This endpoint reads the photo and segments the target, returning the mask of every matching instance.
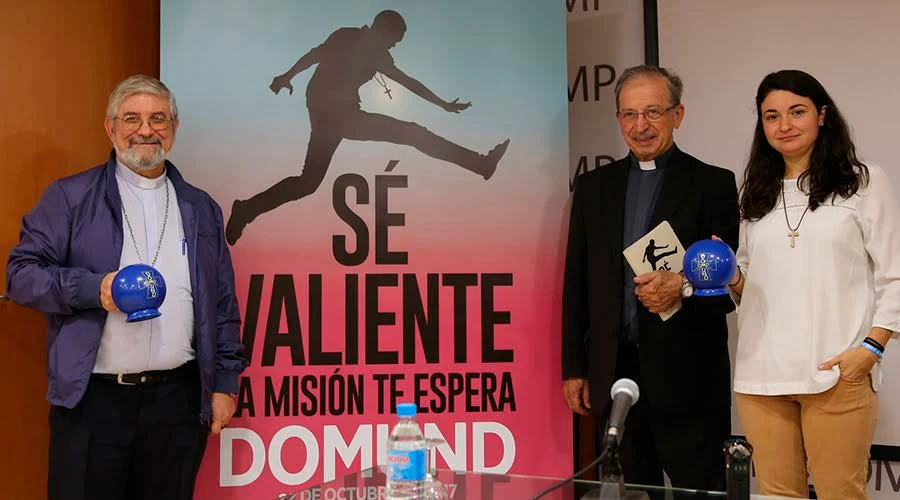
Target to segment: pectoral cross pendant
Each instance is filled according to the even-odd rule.
[[[800,235],[799,231],[795,230],[790,230],[787,236],[791,239],[790,244],[791,248],[795,248],[795,239]]]
[[[390,99],[392,99],[391,90],[386,87],[385,88],[385,92],[389,98]]]

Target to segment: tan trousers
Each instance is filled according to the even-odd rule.
[[[870,446],[873,441],[878,412],[877,394],[872,390],[870,377],[859,380],[848,380],[841,377],[836,385],[824,393],[781,396],[767,396],[736,394],[738,412],[749,441],[753,448],[753,457],[758,485],[762,494],[801,498],[808,498],[807,465],[819,500],[843,500],[866,499],[866,480]]]

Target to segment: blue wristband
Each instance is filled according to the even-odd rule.
[[[868,343],[864,342],[859,346],[866,348],[867,349],[874,354],[880,359],[883,357],[883,351],[880,350],[876,347]]]

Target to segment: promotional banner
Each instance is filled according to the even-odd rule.
[[[572,468],[571,415],[561,396],[559,337],[562,264],[567,218],[567,129],[565,12],[558,3],[540,0],[316,1],[161,1],[161,77],[177,96],[181,123],[172,157],[189,181],[210,192],[223,208],[243,319],[243,341],[252,360],[241,381],[237,415],[219,437],[211,437],[198,482],[197,498],[276,498],[346,473],[384,464],[385,447],[397,402],[416,402],[426,434],[446,441],[437,447],[437,467],[484,472],[566,476]]]

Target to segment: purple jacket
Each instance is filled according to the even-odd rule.
[[[107,312],[101,307],[99,290],[103,276],[118,269],[123,243],[121,200],[115,176],[116,159],[114,150],[106,163],[52,183],[34,209],[24,217],[18,245],[12,249],[7,266],[7,294],[13,301],[46,313],[48,318],[48,399],[51,404],[73,408],[83,396],[93,369]],[[201,386],[201,421],[209,422],[211,413],[212,392],[237,393],[239,375],[247,365],[240,339],[240,317],[234,289],[234,275],[229,251],[224,239],[222,210],[209,195],[187,183],[173,164],[166,162],[168,176],[176,192],[187,244],[194,311],[194,345],[200,370]]]

